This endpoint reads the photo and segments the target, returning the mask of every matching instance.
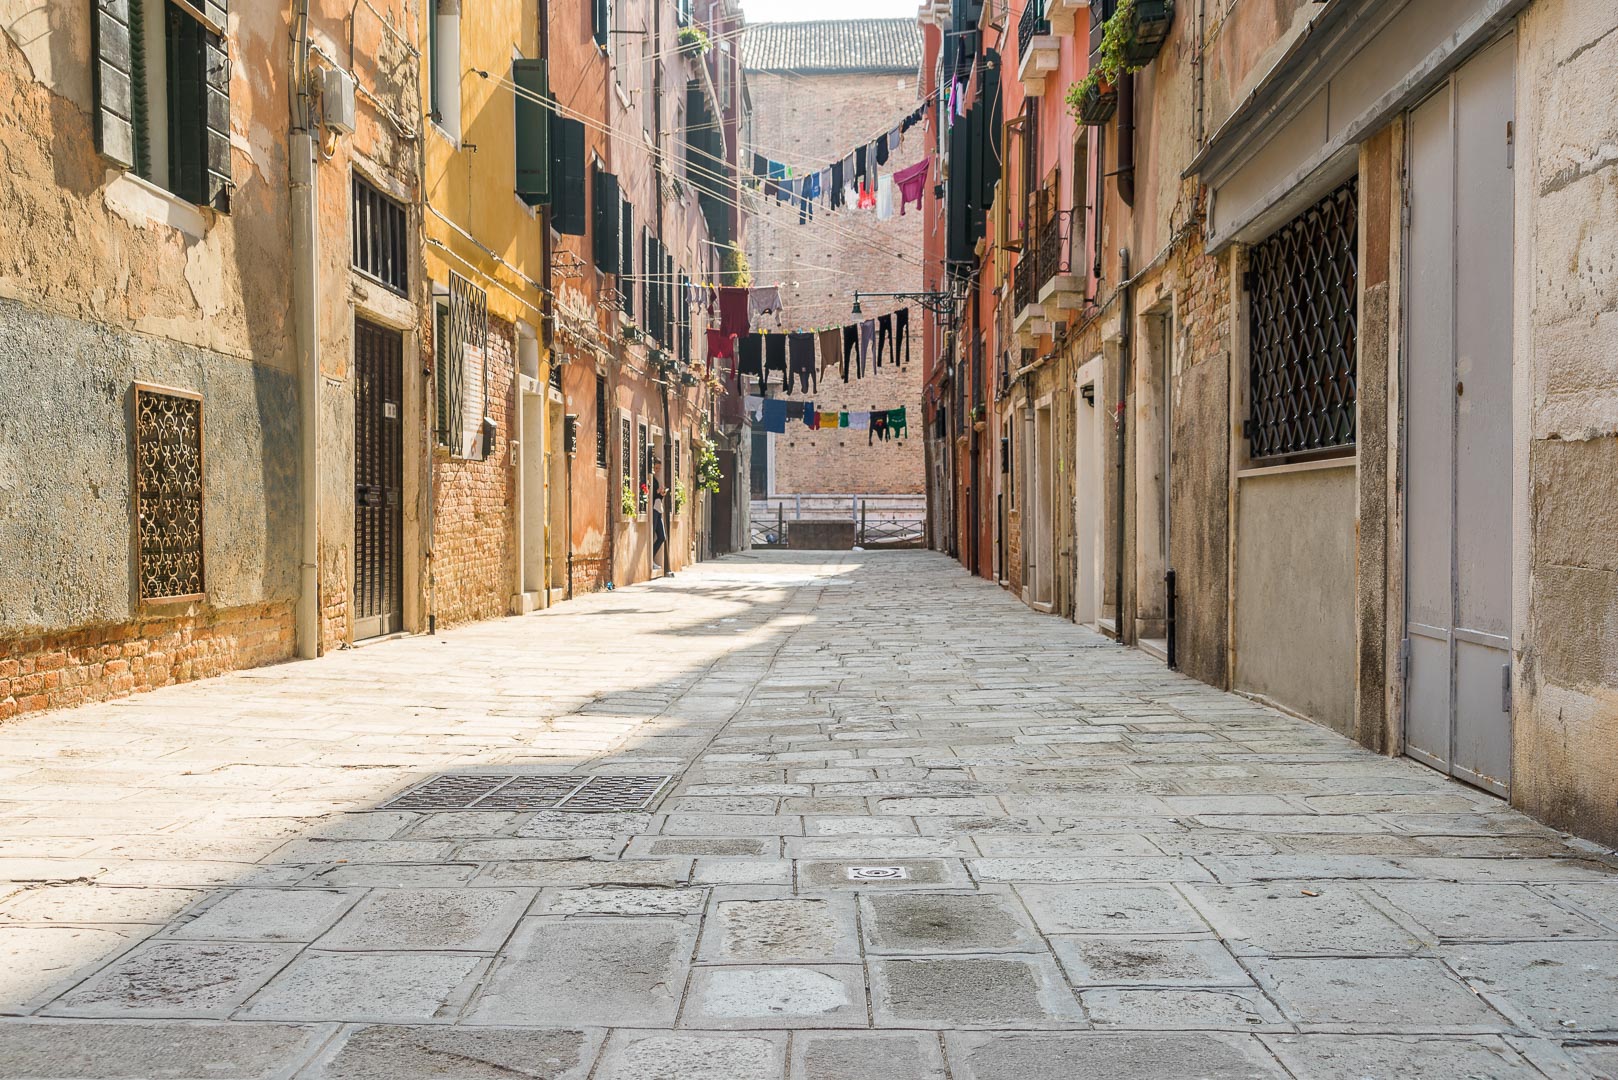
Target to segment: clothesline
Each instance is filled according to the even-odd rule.
[[[879,221],[893,216],[893,191],[896,186],[900,192],[899,212],[902,216],[911,202],[921,209],[930,162],[928,155],[906,168],[883,175],[880,169],[897,155],[906,132],[923,118],[926,104],[917,107],[888,132],[870,142],[856,146],[849,153],[828,164],[796,174],[793,168],[754,153],[752,167],[754,186],[761,187],[764,196],[797,207],[800,225],[813,220],[816,205],[832,211],[848,208],[875,211]]]
[[[812,430],[846,429],[868,431],[868,446],[880,439],[885,442],[893,438],[903,439],[908,436],[906,407],[877,410],[848,410],[826,411],[817,409],[815,402],[768,398],[749,395],[744,400],[744,407],[748,416],[767,432],[784,434],[788,420],[798,420]]]
[[[882,129],[873,137],[862,140],[844,154],[838,156],[839,160],[854,156],[860,149],[871,146],[880,146],[883,163],[887,160],[889,153],[897,151],[904,133],[921,121],[928,103],[924,101],[898,120]],[[804,169],[780,162],[755,151],[753,155],[753,175],[760,179],[775,179],[799,177],[821,171],[825,166]]]
[[[728,335],[722,330],[707,332],[710,368],[720,360],[732,360],[732,382],[739,391],[743,375],[757,378],[761,396],[768,392],[771,373],[779,373],[783,393],[791,391],[795,382],[805,392],[818,391],[823,376],[834,367],[839,369],[845,384],[853,377],[864,379],[868,364],[873,372],[882,367],[884,351],[895,368],[908,364],[910,357],[909,308],[900,308],[893,312],[851,324],[819,330],[768,334],[753,332],[742,335]]]

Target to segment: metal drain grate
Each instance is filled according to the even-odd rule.
[[[511,811],[554,810],[576,812],[633,812],[647,809],[673,778],[667,775],[644,776],[596,775],[588,777],[492,773],[452,774],[433,776],[375,808],[381,810],[455,811],[468,810],[500,810]]]

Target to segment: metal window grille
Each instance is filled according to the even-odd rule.
[[[627,416],[622,418],[621,425],[621,486],[629,486],[634,480],[633,458],[633,440],[631,420]]]
[[[1045,16],[1044,0],[1027,0],[1021,15],[1018,28],[1019,58],[1027,54],[1033,37],[1050,33],[1049,23]]]
[[[134,448],[136,479],[136,520],[139,592],[141,601],[195,599],[204,595],[202,403],[199,395],[136,384],[134,399]]]
[[[477,386],[468,386],[465,351],[468,344],[486,352],[488,343],[488,321],[486,292],[452,271],[447,301],[441,304],[438,319],[438,354],[435,358],[438,442],[458,454],[462,448],[467,395],[474,395],[477,402],[486,401],[486,363],[477,375]]]
[[[405,208],[356,175],[352,181],[351,210],[353,238],[352,266],[357,271],[402,295],[408,290],[407,213]]]
[[[648,494],[647,490],[650,470],[648,436],[647,424],[641,423],[637,425],[637,461],[639,465],[639,472],[637,478],[636,503],[639,513],[644,514],[648,507]]]
[[[1356,439],[1357,235],[1357,179],[1351,179],[1252,249],[1248,284],[1251,326],[1249,367],[1250,411],[1246,426],[1252,460],[1276,459],[1353,447]]]
[[[596,379],[596,439],[595,462],[597,467],[605,469],[608,464],[608,439],[609,435],[608,396],[608,384],[605,375],[597,374]]]

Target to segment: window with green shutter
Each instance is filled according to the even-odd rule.
[[[552,107],[549,98],[547,61],[543,59],[520,59],[513,62],[513,81],[517,87],[515,99],[515,189],[518,196],[531,207],[549,203],[552,195],[551,174],[552,153],[550,144]]]
[[[553,112],[550,117],[551,173],[551,227],[561,234],[582,236],[585,232],[586,208],[585,177],[585,128],[581,121],[561,116]]]
[[[620,269],[621,248],[619,238],[619,228],[621,220],[621,198],[616,176],[595,164],[594,169],[593,196],[593,254],[598,272],[617,274]]]
[[[102,154],[147,180],[193,203],[228,212],[232,185],[229,101],[231,66],[224,30],[228,14],[226,0],[91,0],[97,144]]]

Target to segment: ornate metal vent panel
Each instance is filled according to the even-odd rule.
[[[451,774],[436,775],[380,805],[377,810],[451,811],[488,810],[522,811],[553,810],[576,812],[633,812],[647,809],[672,780],[669,775],[606,775],[582,776],[493,773]]]
[[[458,452],[463,445],[466,395],[473,394],[481,409],[486,396],[486,376],[478,375],[480,382],[475,386],[467,386],[465,350],[468,345],[486,351],[488,344],[488,321],[486,292],[452,270],[449,276],[449,288],[447,304],[439,318],[439,354],[437,358],[439,443]]]
[[[1250,271],[1250,412],[1246,428],[1253,460],[1282,458],[1352,447],[1356,439],[1357,248],[1357,180],[1353,178],[1252,249]]]
[[[135,412],[136,517],[139,597],[142,601],[191,599],[204,595],[202,403],[199,395],[136,384],[134,404]]]

